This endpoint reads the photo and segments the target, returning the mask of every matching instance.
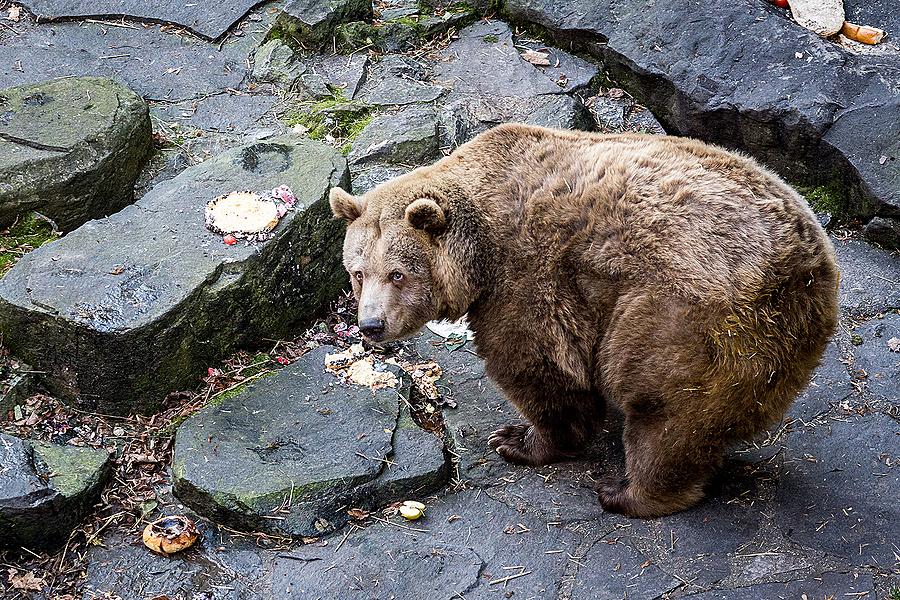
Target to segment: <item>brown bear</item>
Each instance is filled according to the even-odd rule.
[[[777,176],[747,157],[690,139],[647,135],[605,135],[510,124],[490,129],[437,162],[387,182],[357,198],[338,188],[331,190],[331,210],[348,223],[343,258],[359,303],[359,327],[369,340],[384,341],[409,337],[430,320],[467,316],[488,374],[529,422],[497,429],[488,441],[509,463],[540,465],[576,456],[602,424],[608,401],[624,413],[625,478],[603,483],[598,495],[604,509],[646,519],[689,508],[703,497],[705,484],[722,461],[725,448],[776,423],[808,380],[836,326],[838,273],[832,245],[803,198]]]

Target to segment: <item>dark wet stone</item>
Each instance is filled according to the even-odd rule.
[[[894,218],[874,217],[866,225],[863,231],[866,238],[888,249],[900,249],[900,219]]]
[[[71,78],[0,90],[0,226],[9,224],[33,209],[50,218],[64,231],[74,229],[86,221],[113,213],[132,201],[134,183],[150,149],[151,128],[147,105],[139,96],[112,80],[103,78]]]
[[[891,343],[900,349],[900,314],[889,314],[880,319],[869,320],[854,331],[856,341],[862,341],[854,350],[855,357],[854,369],[865,371],[866,389],[877,397],[885,400],[889,403],[900,404],[900,351],[891,350]]]
[[[873,577],[869,574],[837,573],[824,573],[824,574],[784,583],[765,583],[719,590],[712,590],[683,597],[697,600],[743,600],[805,598],[811,599],[818,598],[865,598],[874,600],[875,596]]]
[[[367,0],[334,0],[327,2],[322,2],[318,0],[291,0],[284,8],[276,22],[275,27],[279,29],[286,35],[313,45],[330,43],[334,28],[341,23],[358,20],[369,20],[373,17],[372,4]]]
[[[351,163],[377,162],[410,165],[422,165],[437,155],[439,141],[437,115],[434,109],[430,107],[411,106],[394,113],[378,115],[363,130],[353,142],[353,148],[348,158]]]
[[[548,66],[537,66],[538,70],[555,83],[565,92],[569,93],[582,90],[588,87],[592,80],[600,73],[597,66],[583,59],[558,48],[545,46],[541,41],[526,39],[519,39],[516,43],[517,50],[528,49],[547,54]]]
[[[607,538],[597,542],[578,560],[586,566],[580,568],[574,582],[571,598],[575,600],[593,600],[601,598],[655,598],[681,585],[681,581],[665,573],[649,559],[637,551],[623,540],[618,540],[615,533]]]
[[[841,308],[854,316],[873,316],[900,307],[900,261],[897,256],[887,251],[876,248],[858,239],[839,240],[832,238],[837,255],[838,265],[841,275],[839,290]]]
[[[641,133],[649,133],[663,136],[666,132],[654,115],[644,107],[632,106],[625,119],[627,129]]]
[[[61,23],[28,28],[20,35],[5,40],[0,46],[0,86],[12,86],[71,76],[104,76],[120,81],[145,99],[172,101],[191,99],[221,92],[228,88],[239,88],[246,74],[245,56],[234,57],[224,52],[217,52],[214,46],[190,36],[182,36],[161,32],[158,27],[117,27],[91,23]]]
[[[377,523],[361,531],[353,532],[336,552],[333,544],[308,546],[277,556],[272,575],[272,590],[276,597],[315,597],[356,599],[389,598],[412,600],[463,596],[467,599],[502,598],[554,598],[561,583],[570,555],[577,556],[577,538],[567,530],[532,519],[474,492],[465,492],[427,503],[425,517],[411,524],[394,519],[395,525]],[[520,572],[519,565],[530,574],[504,582],[490,583]],[[425,530],[417,531],[402,528],[397,525]]]
[[[340,263],[341,225],[333,220],[326,197],[331,186],[348,184],[346,162],[334,149],[293,135],[245,144],[210,159],[153,188],[135,204],[106,219],[90,222],[64,237],[26,255],[0,282],[0,330],[9,349],[46,374],[45,383],[57,394],[105,412],[123,413],[156,406],[169,391],[191,386],[208,365],[238,348],[264,337],[286,335],[298,323],[310,318],[344,286],[346,276]],[[293,188],[299,203],[277,225],[273,239],[256,245],[240,244],[228,247],[204,226],[204,208],[209,199],[234,190],[265,191],[283,183]]]
[[[625,113],[629,110],[632,103],[630,99],[623,97],[616,98],[605,96],[595,96],[589,105],[589,109],[597,124],[600,131],[606,133],[617,133],[625,130]]]
[[[444,91],[442,87],[422,82],[428,76],[425,68],[411,59],[397,55],[387,55],[378,62],[369,66],[369,72],[364,83],[358,93],[357,98],[369,104],[382,106],[432,102],[440,97]]]
[[[294,50],[280,39],[271,39],[255,50],[251,76],[258,81],[290,85],[306,71],[305,66],[294,58]]]
[[[24,546],[30,549],[50,548],[63,542],[85,512],[96,500],[110,472],[109,455],[103,450],[26,441],[0,432],[0,539],[0,547],[15,547]]]
[[[374,164],[355,165],[351,165],[352,190],[354,194],[360,195],[372,189],[377,185],[393,178],[407,173],[409,169],[405,167],[372,163]]]
[[[13,360],[9,361],[0,357],[0,422],[6,417],[8,411],[12,411],[16,405],[22,404],[33,394],[37,391],[37,379],[30,366]]]
[[[141,20],[159,21],[177,24],[205,37],[212,39],[218,38],[240,19],[256,4],[258,0],[234,0],[227,2],[215,0],[197,0],[187,3],[180,0],[166,0],[149,3],[137,0],[25,0],[21,3],[34,13],[41,20],[84,18],[129,17]]]
[[[791,433],[782,471],[777,483],[777,493],[772,509],[774,521],[785,537],[809,547],[842,557],[854,564],[887,567],[895,562],[893,545],[900,536],[900,508],[896,502],[886,502],[886,498],[896,498],[900,492],[900,438],[896,421],[883,414],[870,414],[851,420],[833,420],[827,425],[805,428]]]
[[[745,2],[727,4],[630,3],[590,0],[563,3],[550,0],[508,0],[502,10],[515,22],[530,22],[543,27],[562,38],[576,41],[600,58],[613,79],[622,82],[638,101],[650,108],[670,133],[690,136],[749,151],[790,179],[822,183],[832,180],[843,182],[849,196],[849,213],[855,216],[900,215],[900,101],[891,83],[900,77],[900,53],[887,46],[854,53],[795,24],[784,11],[764,4]],[[866,23],[889,23],[897,17],[887,1],[865,10]]]
[[[223,540],[210,529],[201,524],[202,537],[188,550],[167,558],[150,551],[140,543],[117,534],[106,538],[102,546],[92,546],[88,553],[88,565],[85,584],[85,598],[117,597],[123,600],[142,600],[164,596],[171,598],[203,598],[209,600],[254,600],[266,598],[267,585],[265,569],[267,558],[265,553],[256,549],[238,549],[222,546],[222,552],[216,550]]]
[[[849,372],[842,353],[840,336],[832,339],[826,349],[821,362],[815,371],[808,386],[796,400],[788,412],[788,416],[807,422],[819,415],[825,413],[848,397],[854,392]]]
[[[367,509],[406,498],[410,493],[428,494],[444,484],[447,475],[442,444],[429,440],[430,432],[417,432],[413,423],[399,420],[399,404],[410,394],[406,377],[401,388],[387,388],[374,392],[369,387],[342,384],[336,376],[323,370],[325,355],[334,348],[323,347],[310,352],[294,364],[214,406],[206,408],[180,426],[176,436],[173,465],[176,496],[201,514],[239,527],[302,536],[317,536],[342,526],[349,518],[345,511],[351,507]]]

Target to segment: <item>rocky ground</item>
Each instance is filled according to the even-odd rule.
[[[3,597],[170,598],[900,598],[900,290],[898,169],[900,52],[892,35],[900,25],[887,3],[846,3],[849,16],[889,30],[888,41],[872,50],[809,35],[763,0],[684,8],[664,3],[578,3],[570,9],[537,0],[439,7],[396,1],[160,3],[151,13],[139,2],[25,0],[1,5],[0,47],[0,140],[0,545],[0,593]],[[327,355],[345,351],[358,340],[338,258],[341,232],[328,213],[325,193],[340,183],[359,191],[439,157],[494,124],[507,121],[592,130],[689,134],[749,151],[799,185],[830,230],[841,264],[841,326],[811,384],[779,426],[732,454],[708,501],[689,512],[646,522],[603,513],[595,498],[596,481],[624,467],[617,419],[582,460],[538,469],[511,467],[487,450],[487,435],[516,416],[484,374],[483,365],[466,338],[430,333],[368,356],[393,385],[373,393],[325,367]],[[299,200],[269,240],[229,247],[202,226],[204,202],[231,189],[265,190],[283,183],[291,185]],[[199,521],[202,537],[195,547],[173,558],[154,555],[140,543],[140,530],[153,518],[183,512]],[[409,522],[397,516],[398,500],[424,501],[425,517]]]

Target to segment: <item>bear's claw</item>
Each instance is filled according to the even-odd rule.
[[[552,444],[547,442],[532,425],[524,424],[515,424],[503,427],[493,432],[488,439],[488,443],[506,461],[514,464],[529,465],[543,465],[570,459],[574,456],[561,451]]]

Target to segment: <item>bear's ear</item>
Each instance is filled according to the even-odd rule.
[[[365,205],[363,200],[350,194],[341,188],[335,187],[330,190],[330,206],[335,217],[340,218],[350,223],[357,219],[365,209]]]
[[[434,200],[426,198],[419,198],[408,205],[405,211],[405,216],[407,220],[414,228],[421,229],[433,234],[439,234],[446,228],[446,220],[444,212],[441,208]]]

